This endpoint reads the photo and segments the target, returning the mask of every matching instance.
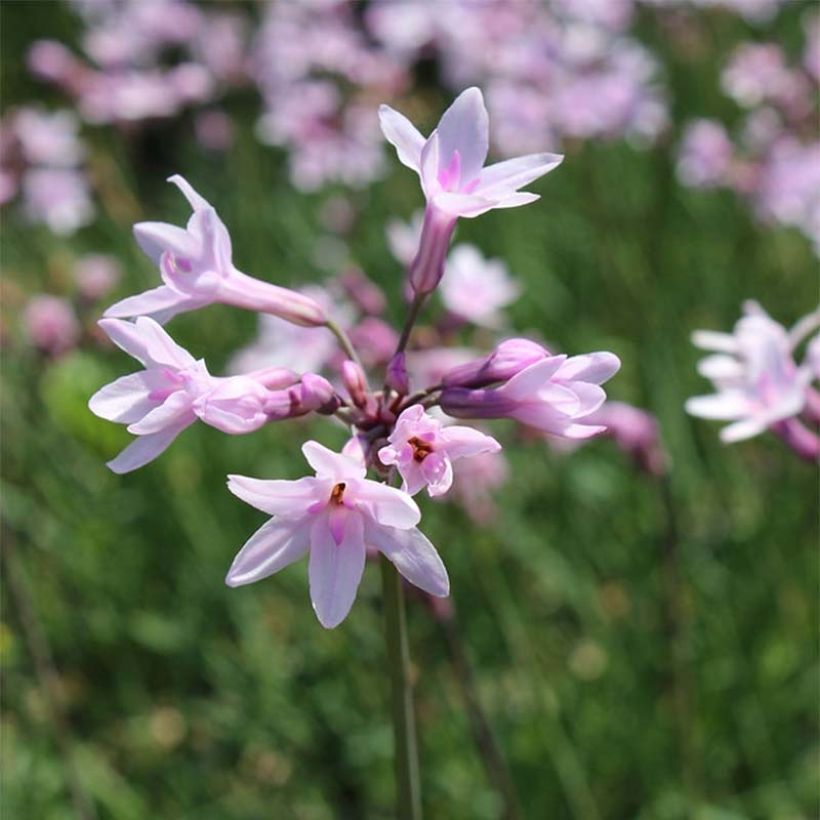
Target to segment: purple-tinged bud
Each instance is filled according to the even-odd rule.
[[[244,374],[249,378],[253,379],[269,390],[275,390],[285,388],[300,382],[300,376],[293,371],[282,367],[269,367]]]
[[[387,368],[386,375],[386,385],[401,395],[407,395],[409,392],[409,379],[406,364],[406,358],[404,352],[398,352],[391,360]]]
[[[445,262],[451,239],[458,219],[429,206],[425,210],[423,226],[418,249],[409,269],[409,282],[414,292],[418,295],[427,294],[435,290],[443,275]]]
[[[505,396],[497,390],[477,389],[469,389],[461,387],[448,387],[443,390],[439,402],[442,409],[446,414],[457,418],[476,419],[483,418],[488,419],[501,418],[512,415],[518,405],[517,402]]]
[[[773,432],[777,435],[803,460],[816,464],[820,458],[820,438],[797,419],[792,418],[778,422],[772,426]]]
[[[302,376],[301,384],[302,392],[302,405],[307,408],[305,412],[313,410],[324,415],[331,415],[340,405],[340,401],[333,387],[327,379],[316,374],[307,373]]]
[[[386,307],[386,299],[381,289],[374,283],[358,268],[350,268],[341,274],[339,281],[348,297],[366,314],[375,315],[381,315]]]
[[[525,368],[551,355],[543,346],[524,338],[516,338],[502,341],[492,353],[485,357],[473,360],[450,370],[443,376],[442,382],[445,386],[477,388],[508,380]]]
[[[361,367],[355,362],[351,360],[345,360],[342,364],[341,369],[342,381],[355,406],[362,408],[366,407],[368,396],[368,388],[366,376]]]

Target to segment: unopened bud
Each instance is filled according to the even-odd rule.
[[[454,386],[476,388],[508,380],[525,368],[551,354],[542,346],[524,338],[515,338],[501,342],[492,353],[485,357],[473,360],[450,370],[443,376],[442,383],[447,386]]]
[[[366,376],[360,365],[351,360],[345,360],[342,365],[341,369],[342,381],[355,406],[362,408],[366,405],[368,396],[368,388]]]
[[[386,385],[401,395],[405,395],[409,393],[409,379],[407,371],[405,354],[401,352],[394,355],[387,368],[386,377]]]

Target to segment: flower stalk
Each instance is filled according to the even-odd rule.
[[[383,601],[388,664],[391,685],[392,715],[395,745],[394,762],[397,789],[396,796],[396,816],[402,820],[421,820],[421,798],[418,755],[412,687],[410,679],[410,660],[403,590],[398,573],[389,560],[380,556],[383,590]]]

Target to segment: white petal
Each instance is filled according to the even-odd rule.
[[[226,585],[233,587],[249,584],[271,575],[302,557],[308,551],[311,520],[286,521],[274,519],[267,522],[251,536],[236,556],[226,577]]]
[[[191,397],[183,391],[177,391],[166,398],[163,403],[155,407],[141,419],[129,425],[127,429],[131,433],[137,435],[150,435],[176,425],[184,419],[188,419],[189,424],[196,418],[191,409]]]
[[[735,422],[727,426],[720,431],[720,438],[725,443],[732,443],[754,437],[765,431],[767,426],[764,422],[756,418],[750,418]]]
[[[116,457],[107,463],[108,467],[117,474],[127,473],[147,464],[162,453],[185,427],[189,426],[190,422],[167,428],[154,434],[139,437],[127,447]]]
[[[142,316],[137,319],[135,324],[138,332],[144,340],[146,349],[149,359],[160,366],[182,369],[195,365],[195,360],[191,354],[175,342],[165,330],[155,321],[149,317]]]
[[[228,475],[228,489],[236,496],[252,506],[268,514],[291,518],[303,516],[312,505],[323,499],[328,500],[331,487],[329,482],[319,480],[313,477],[306,477],[296,480],[262,480],[239,475]]]
[[[494,202],[479,196],[467,194],[441,192],[434,195],[433,201],[436,208],[449,216],[456,217],[473,218],[489,211],[497,206]]]
[[[198,252],[196,239],[185,229],[164,222],[142,222],[134,225],[133,234],[140,248],[155,264],[159,264],[159,259],[163,252],[168,251],[179,257],[188,258],[196,256]]]
[[[485,453],[493,453],[501,451],[501,446],[493,437],[471,427],[465,426],[450,426],[444,428],[440,434],[440,438],[445,444],[445,451],[448,457],[454,461],[462,458],[469,457]]]
[[[186,198],[194,211],[208,209],[213,207],[202,196],[197,193],[185,178],[178,174],[169,177],[167,181],[177,186]]]
[[[692,333],[691,340],[694,345],[702,349],[711,350],[728,353],[736,353],[738,350],[738,345],[736,340],[733,335],[721,332],[702,330],[697,330]]]
[[[346,517],[344,536],[341,543],[337,544],[331,534],[327,515],[319,516],[312,526],[310,540],[309,579],[312,604],[320,623],[327,628],[334,628],[347,616],[355,599],[364,569],[366,554],[363,533],[363,519],[358,513],[353,512]]]
[[[176,314],[196,307],[196,303],[189,297],[179,293],[165,285],[123,299],[110,306],[103,315],[108,318],[128,318],[138,316],[150,316],[157,321],[166,322]]]
[[[415,171],[420,173],[421,159],[421,153],[425,143],[425,139],[407,118],[387,105],[381,105],[379,109],[379,118],[382,131],[385,137],[396,149],[400,162]]]
[[[718,420],[732,420],[742,418],[750,413],[751,408],[749,400],[744,394],[737,392],[726,392],[709,395],[693,397],[686,401],[685,408],[689,414],[702,418]]]
[[[478,178],[487,155],[489,126],[488,116],[481,91],[475,87],[470,87],[461,93],[443,115],[437,127],[440,142],[439,147],[441,160],[445,165],[449,164],[455,151],[459,152],[461,164],[461,179],[464,184]]]
[[[449,593],[449,578],[445,567],[435,548],[426,536],[415,528],[408,530],[399,530],[368,523],[366,530],[367,545],[374,547],[380,551],[391,561],[402,576],[415,586],[436,597],[446,597]]]
[[[477,193],[491,197],[505,192],[510,193],[517,190],[544,175],[558,166],[564,160],[562,155],[547,153],[542,153],[519,157],[496,163],[485,168],[481,172]]]
[[[97,391],[89,401],[89,409],[96,415],[107,420],[121,423],[130,424],[142,418],[156,406],[156,402],[148,398],[152,389],[151,380],[146,372],[140,372],[121,377]]]
[[[420,520],[421,516],[418,506],[408,494],[396,488],[375,481],[364,479],[359,479],[351,483],[349,488],[351,496],[357,506],[382,525],[404,529],[413,528]]]
[[[330,478],[336,480],[348,478],[363,478],[366,474],[366,468],[357,460],[348,456],[333,451],[315,441],[308,441],[302,445],[302,451],[308,463],[320,478]]]

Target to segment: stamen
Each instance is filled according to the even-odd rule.
[[[340,506],[343,502],[343,496],[346,485],[343,481],[335,485],[332,490],[330,498],[330,502]]]
[[[416,437],[412,437],[407,441],[413,449],[413,457],[415,461],[420,463],[424,461],[425,458],[433,452],[433,448],[431,444]]]

